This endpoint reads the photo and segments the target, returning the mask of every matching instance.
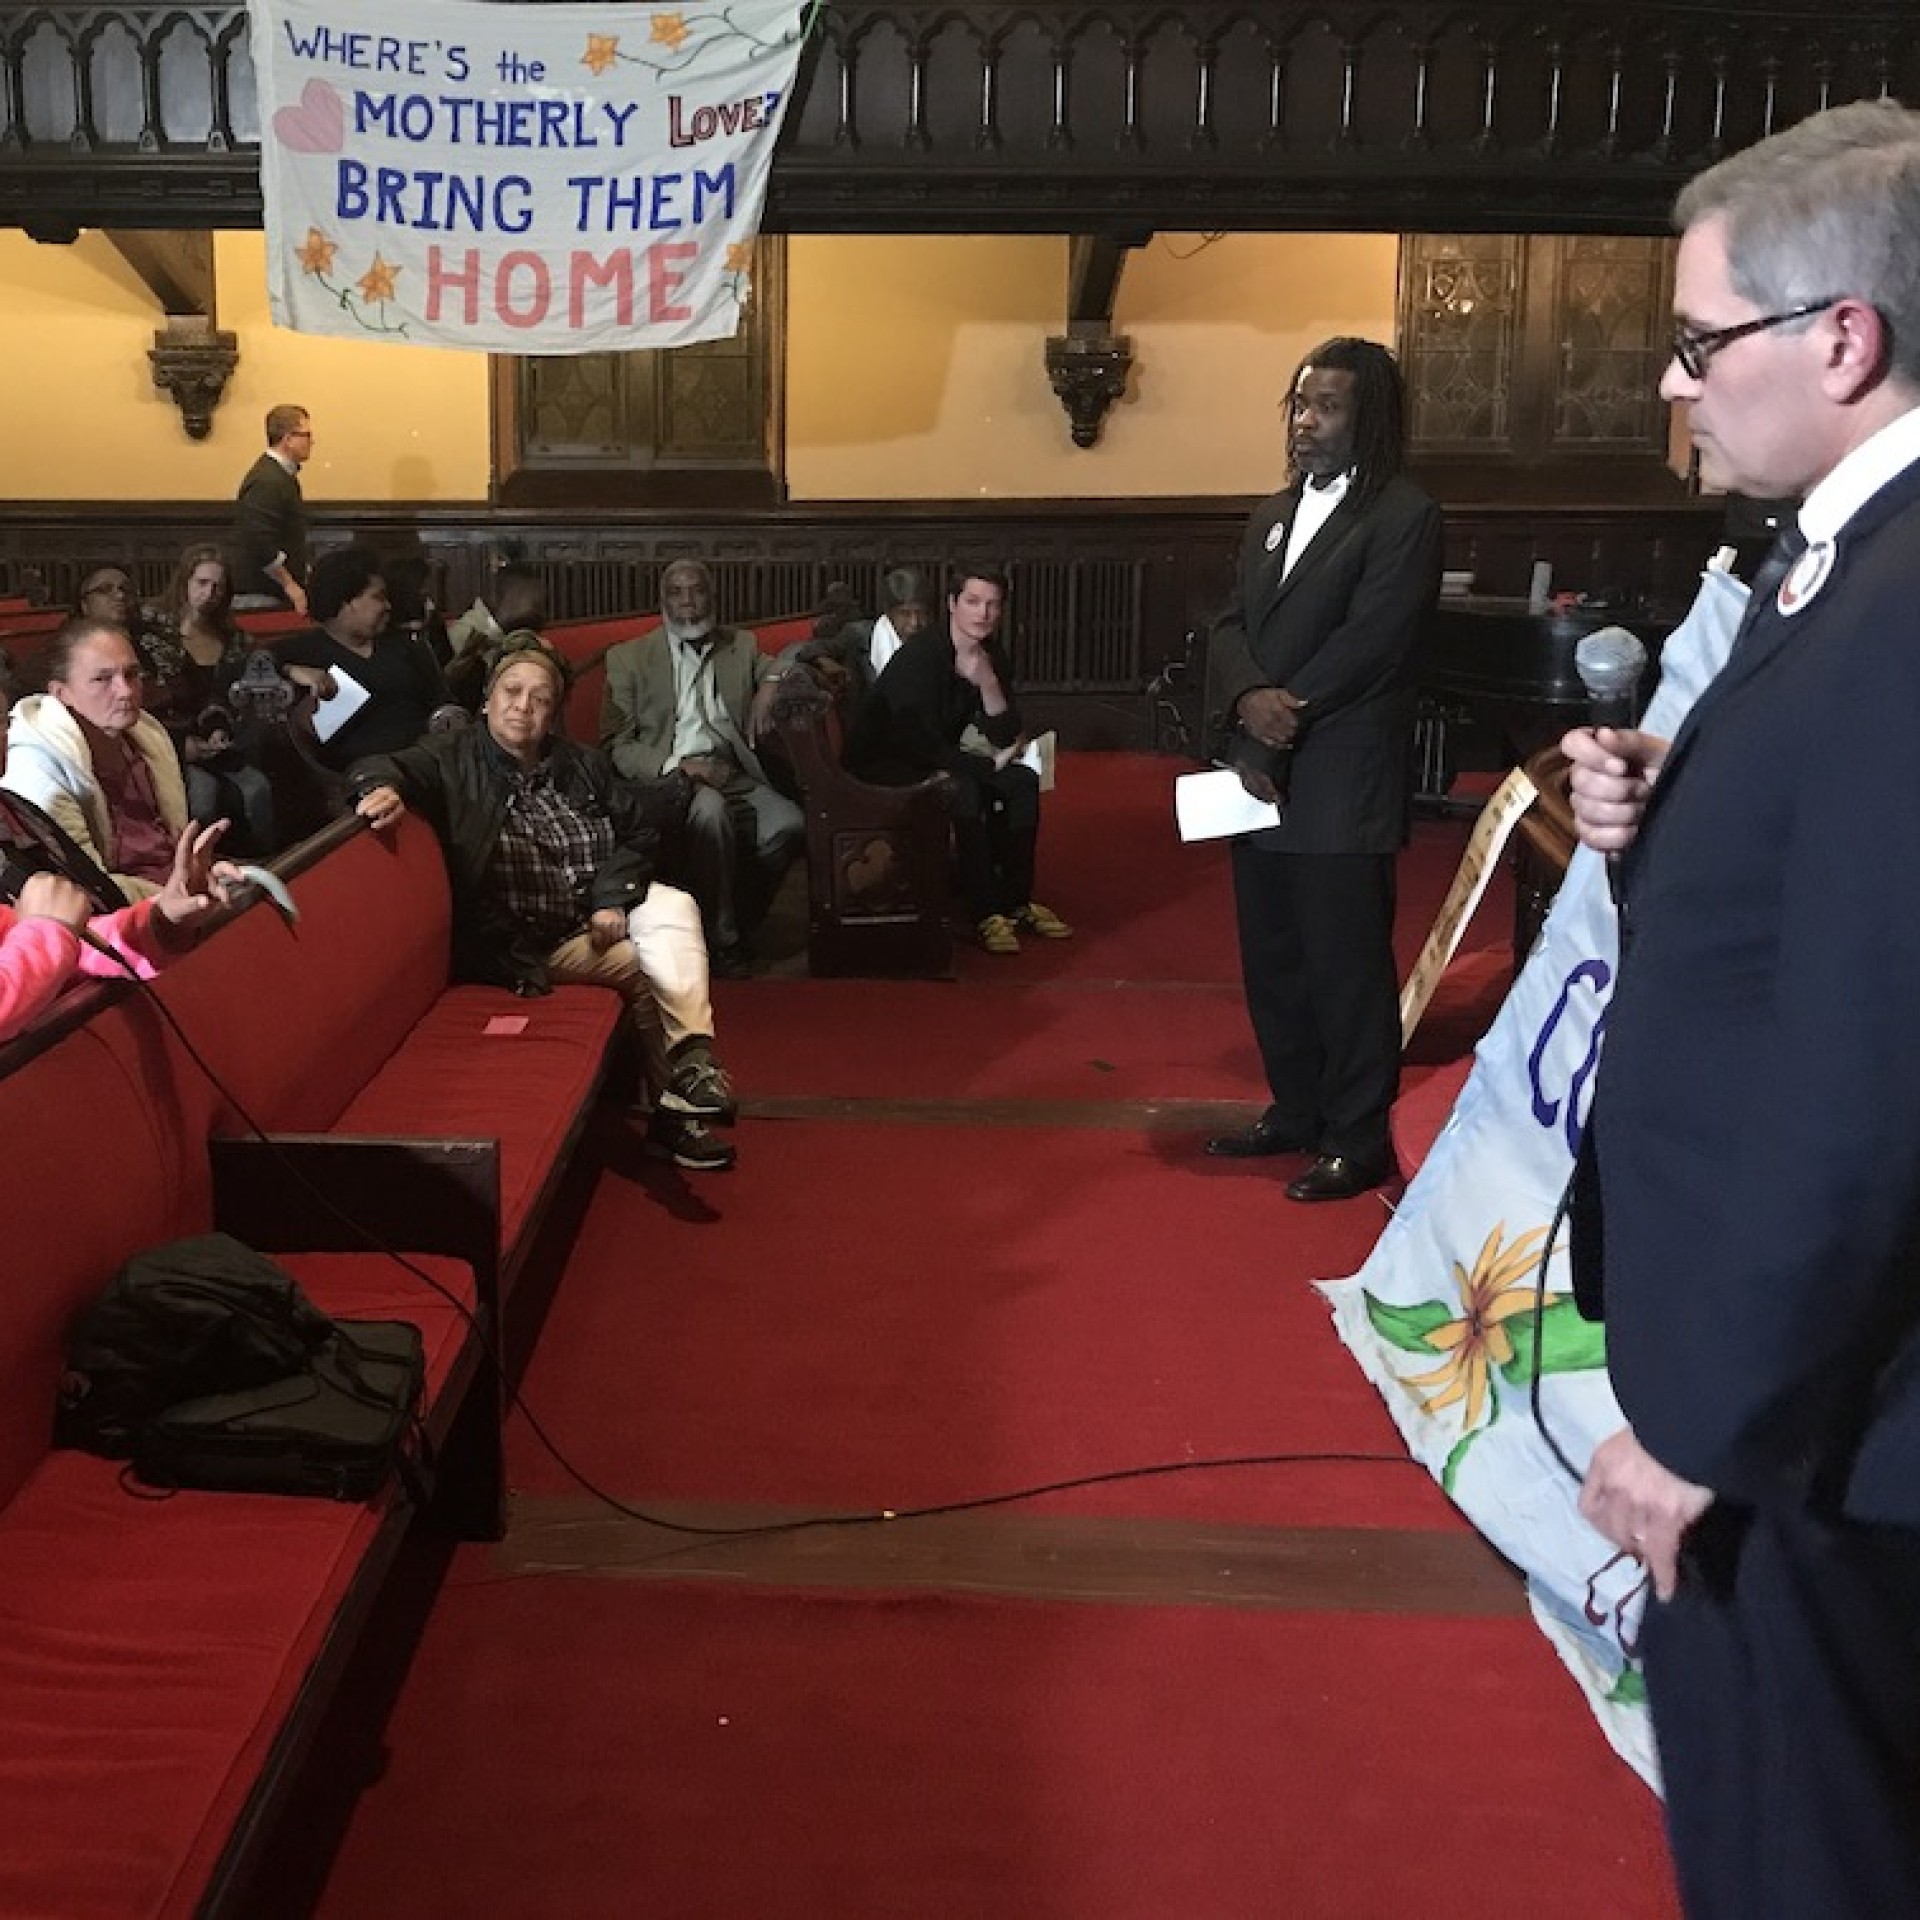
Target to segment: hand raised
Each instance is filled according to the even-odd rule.
[[[190,821],[177,839],[172,867],[165,885],[154,899],[154,914],[176,931],[190,931],[225,905],[225,891],[245,883],[233,863],[213,860],[213,853],[229,828],[225,819],[203,826]]]

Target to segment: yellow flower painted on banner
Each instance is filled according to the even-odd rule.
[[[650,16],[651,40],[676,51],[687,37],[689,30],[682,14],[676,13],[656,13]]]
[[[587,38],[587,49],[582,58],[582,64],[586,65],[593,74],[599,75],[615,64],[618,58],[619,37],[589,34]]]
[[[295,253],[304,273],[314,276],[324,276],[330,272],[338,249],[319,229],[310,226],[305,242]]]
[[[395,276],[403,268],[386,262],[377,252],[373,263],[356,284],[363,298],[369,302],[386,302],[395,298]]]
[[[750,241],[729,243],[726,250],[724,271],[728,274],[750,277],[753,271],[754,257],[754,243]]]
[[[1535,1308],[1534,1271],[1546,1229],[1534,1228],[1502,1248],[1504,1222],[1494,1225],[1470,1273],[1457,1261],[1453,1263],[1454,1282],[1464,1310],[1460,1317],[1443,1322],[1420,1335],[1423,1345],[1448,1356],[1441,1366],[1421,1375],[1403,1376],[1403,1384],[1421,1400],[1422,1410],[1430,1415],[1465,1400],[1464,1425],[1470,1430],[1478,1425],[1487,1401],[1490,1367],[1508,1365],[1514,1358],[1514,1342],[1504,1323]]]

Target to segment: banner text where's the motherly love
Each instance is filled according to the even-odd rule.
[[[350,0],[248,0],[260,100],[269,286],[275,320],[300,331],[511,353],[575,353],[683,345],[732,335],[751,291],[752,253],[776,141],[797,68],[806,9],[794,0],[732,0],[719,7],[515,6],[464,0],[414,0],[382,31]]]

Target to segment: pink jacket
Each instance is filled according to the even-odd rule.
[[[0,905],[0,1041],[11,1039],[51,1004],[75,975],[121,978],[125,971],[106,955],[85,944],[64,923],[46,917],[22,917],[12,906]],[[137,978],[150,979],[173,956],[160,942],[152,925],[153,902],[145,899],[128,908],[97,916],[89,921],[88,932],[128,960]]]

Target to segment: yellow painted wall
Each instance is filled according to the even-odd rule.
[[[1043,367],[1044,338],[1064,328],[1068,248],[1065,238],[797,236],[788,243],[787,472],[794,500],[1249,495],[1276,485],[1283,465],[1278,399],[1294,363],[1315,340],[1340,331],[1392,338],[1397,242],[1385,236],[1161,236],[1128,256],[1114,323],[1133,338],[1136,370],[1094,450],[1076,449]],[[241,360],[205,443],[188,440],[173,401],[153,388],[146,354],[160,316],[133,272],[97,232],[63,249],[0,230],[0,364],[14,369],[0,404],[0,498],[227,500],[261,445],[261,415],[280,399],[306,404],[316,419],[315,455],[303,483],[312,502],[465,502],[488,495],[488,369],[485,356],[283,333],[266,316],[263,237],[247,231],[216,235],[220,323],[240,335]]]
[[[264,446],[263,415],[277,401],[303,403],[314,415],[315,453],[302,478],[310,502],[473,501],[488,495],[488,378],[486,356],[299,335],[273,327],[267,312],[263,236],[254,231],[216,234],[219,324],[239,336],[240,360],[204,442],[189,439],[174,401],[153,387],[147,353],[160,317],[149,292],[101,234],[85,232],[72,247],[43,246],[10,229],[0,232],[0,364],[11,369],[0,404],[0,498],[230,500],[244,471]]]
[[[1342,332],[1393,340],[1398,244],[1394,236],[1162,235],[1127,256],[1113,323],[1134,342],[1135,370],[1095,449],[1077,449],[1043,366],[1044,338],[1065,330],[1068,244],[1062,237],[797,237],[789,242],[787,474],[794,499],[1118,497],[1263,493],[1278,484],[1284,463],[1279,398],[1296,363],[1320,339]]]

